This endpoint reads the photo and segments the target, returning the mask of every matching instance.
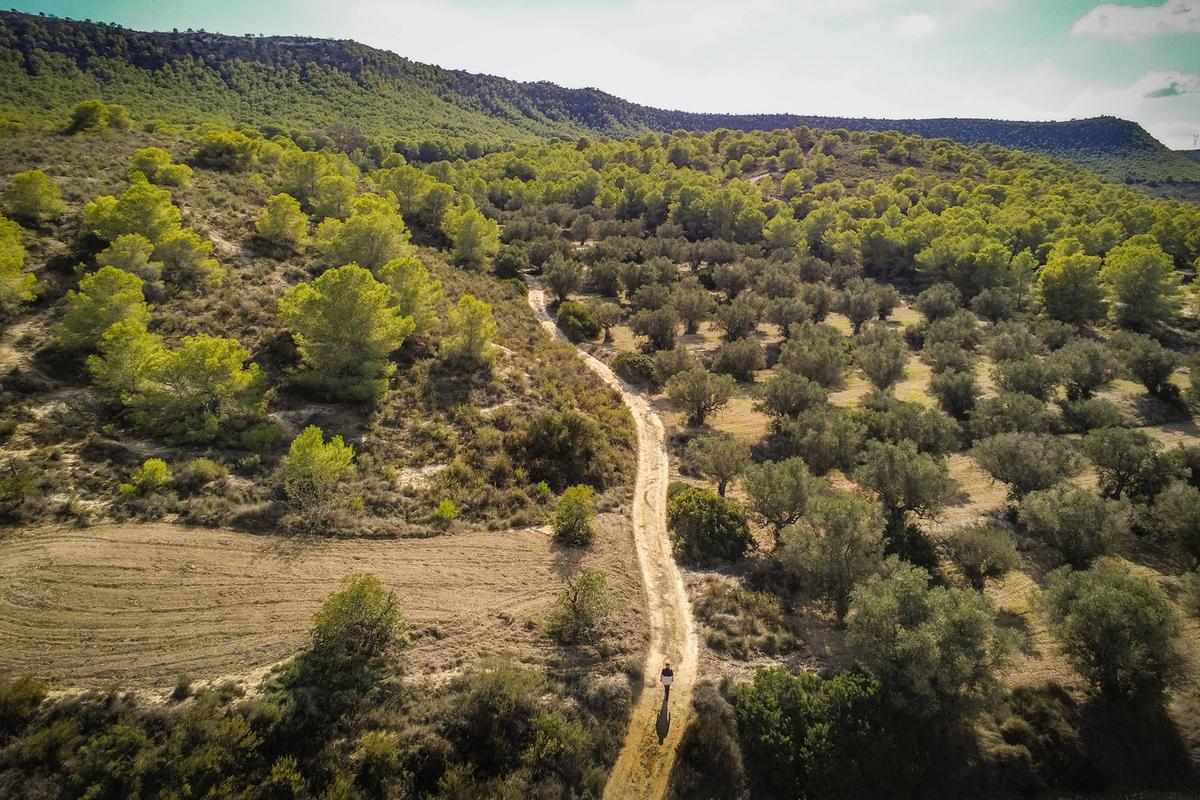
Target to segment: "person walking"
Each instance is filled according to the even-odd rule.
[[[670,690],[674,674],[669,662],[667,662],[661,672],[661,681],[665,689],[665,695],[664,700],[669,699]]]

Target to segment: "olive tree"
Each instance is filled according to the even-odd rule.
[[[687,424],[691,426],[703,426],[709,414],[724,406],[730,398],[736,386],[734,379],[726,375],[717,375],[697,366],[672,376],[667,382],[666,391],[672,403],[687,414]]]
[[[1031,492],[1023,500],[1020,511],[1020,519],[1032,535],[1048,543],[1060,551],[1067,562],[1076,568],[1085,567],[1098,557],[1112,551],[1122,523],[1122,508],[1120,504],[1100,497],[1091,491],[1068,481],[1063,481],[1045,490]]]
[[[851,592],[857,584],[880,568],[884,558],[884,519],[877,506],[859,495],[847,491],[826,495],[818,495],[809,503],[804,517],[781,532],[777,559],[792,574],[802,578],[832,604],[839,623],[844,620],[849,607]]]
[[[1135,573],[1118,561],[1103,559],[1087,570],[1076,572],[1064,567],[1049,575],[1045,604],[1051,626],[1068,658],[1083,675],[1107,697],[1113,700],[1161,703],[1164,690],[1182,676],[1183,659],[1179,645],[1181,625],[1177,611],[1164,590],[1149,578]]]
[[[997,674],[1014,647],[1014,634],[995,625],[996,609],[990,599],[977,591],[930,585],[930,575],[924,570],[891,557],[880,573],[870,576],[852,592],[847,622],[848,641],[864,664],[879,679],[892,705],[919,718],[951,717],[997,691]]]
[[[1043,434],[1021,433],[1002,433],[977,442],[970,453],[984,470],[994,479],[1009,485],[1011,498],[1019,500],[1030,492],[1049,488],[1060,481],[1076,474],[1083,468],[1082,459],[1069,443],[1059,438]]]
[[[686,450],[689,461],[704,475],[717,483],[718,495],[724,498],[729,482],[738,476],[751,461],[750,444],[728,435],[719,434],[695,437],[688,444]]]
[[[804,460],[796,456],[779,462],[768,461],[748,466],[743,475],[743,485],[751,511],[764,522],[773,526],[777,540],[784,527],[795,523],[804,515],[812,489],[813,479]]]

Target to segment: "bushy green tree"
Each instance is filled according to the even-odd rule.
[[[1083,438],[1082,445],[1083,452],[1092,462],[1097,472],[1099,487],[1106,496],[1119,499],[1137,483],[1139,477],[1160,449],[1156,440],[1144,431],[1119,427],[1109,427],[1091,431]]]
[[[439,307],[444,294],[441,282],[431,278],[424,264],[418,258],[410,256],[389,262],[378,270],[378,278],[391,289],[393,303],[401,316],[413,318],[415,336],[427,335],[439,321]]]
[[[863,464],[853,471],[853,479],[876,495],[882,504],[890,526],[896,528],[904,524],[906,515],[911,513],[921,517],[935,516],[949,501],[956,487],[943,460],[917,450],[915,443],[906,440],[896,444],[871,442],[863,455]]]
[[[903,379],[908,358],[908,351],[901,337],[886,326],[874,325],[854,338],[854,351],[853,355],[855,363],[876,389],[887,390]]]
[[[1058,549],[1068,563],[1077,568],[1085,567],[1099,556],[1112,552],[1122,523],[1122,509],[1120,504],[1100,497],[1091,491],[1068,481],[1063,481],[1046,490],[1031,492],[1023,500],[1019,517],[1031,534]]]
[[[1146,389],[1149,394],[1169,401],[1177,398],[1179,393],[1178,387],[1171,382],[1171,378],[1181,359],[1179,355],[1148,336],[1137,334],[1123,333],[1114,338],[1114,344],[1126,368]]]
[[[949,317],[958,312],[962,305],[962,296],[957,287],[950,283],[943,282],[934,285],[920,293],[916,299],[914,304],[918,311],[924,316],[927,323],[932,323],[938,320]]]
[[[1053,354],[1052,359],[1055,368],[1064,383],[1068,400],[1074,401],[1090,398],[1095,390],[1112,380],[1115,366],[1113,358],[1105,346],[1097,342],[1077,339],[1069,342]]]
[[[1020,560],[1015,539],[1007,529],[994,524],[982,523],[959,530],[947,541],[952,560],[976,590],[983,591],[987,579],[999,578],[1017,566]]]
[[[1183,298],[1179,277],[1172,259],[1151,235],[1143,234],[1130,238],[1105,254],[1104,265],[1099,278],[1108,291],[1112,316],[1121,325],[1137,329],[1145,329],[1155,325],[1172,321],[1179,313]]]
[[[630,321],[630,326],[635,334],[645,337],[647,341],[644,348],[653,351],[670,350],[675,347],[678,321],[674,308],[665,306],[656,310],[643,309],[634,314]]]
[[[99,268],[110,267],[135,275],[147,283],[155,284],[161,279],[163,266],[161,262],[153,260],[154,244],[140,234],[125,234],[118,237],[95,257]]]
[[[135,424],[173,440],[193,442],[211,442],[231,423],[257,419],[262,415],[265,381],[256,363],[249,361],[250,353],[235,340],[199,334],[184,338],[176,348],[153,353],[142,372],[142,385],[123,401],[132,408]]]
[[[308,217],[302,212],[300,204],[295,198],[285,193],[271,195],[266,206],[256,221],[255,228],[259,238],[284,252],[303,250],[308,242]]]
[[[713,356],[712,367],[713,372],[726,374],[741,382],[753,382],[756,371],[765,368],[765,354],[761,344],[755,339],[745,338],[722,344]]]
[[[969,429],[974,438],[981,439],[1003,433],[1022,432],[1043,434],[1050,432],[1055,421],[1045,402],[1029,394],[1005,391],[977,402],[971,414]]]
[[[783,345],[779,359],[780,366],[790,371],[808,378],[828,388],[833,388],[841,384],[850,361],[845,338],[835,327],[821,323],[805,322],[791,327],[789,337]]]
[[[555,315],[556,324],[569,340],[577,342],[593,339],[601,333],[601,326],[593,316],[588,305],[580,302],[566,301],[559,306]]]
[[[971,416],[981,393],[975,373],[968,371],[947,370],[933,375],[930,381],[930,391],[937,400],[940,407],[948,414],[958,420],[964,420]]]
[[[1022,359],[1002,362],[996,365],[993,370],[993,379],[998,388],[1005,391],[1028,394],[1042,401],[1047,400],[1061,381],[1055,362],[1049,359],[1037,357],[1030,357]]]
[[[700,565],[721,561],[734,561],[742,557],[755,546],[744,512],[737,504],[704,489],[677,483],[671,485],[668,495],[667,515],[676,557],[683,562]]]
[[[198,166],[211,169],[237,172],[247,170],[254,162],[258,146],[257,142],[241,132],[229,130],[215,130],[204,134],[198,139],[192,154],[192,162]]]
[[[978,441],[970,453],[985,471],[995,479],[1009,485],[1011,497],[1018,500],[1030,492],[1049,488],[1060,481],[1078,473],[1083,467],[1082,459],[1068,442],[1052,436],[1027,433],[1003,433]]]
[[[357,188],[354,181],[347,177],[339,174],[327,174],[318,179],[315,194],[312,199],[312,211],[315,218],[322,219],[331,217],[344,220],[351,214],[354,201],[357,196]]]
[[[1097,322],[1104,318],[1106,311],[1104,291],[1099,281],[1101,258],[1077,253],[1052,257],[1040,271],[1035,293],[1050,318],[1079,325]]]
[[[561,253],[557,253],[542,267],[542,276],[554,294],[558,302],[565,302],[573,292],[577,291],[583,281],[583,269],[581,264],[573,259],[567,259]]]
[[[368,270],[374,271],[391,261],[410,255],[410,233],[403,219],[391,204],[378,197],[366,196],[356,201],[352,214],[345,220],[326,218],[318,226],[315,233],[316,246],[326,265],[356,264]]]
[[[103,332],[96,346],[98,352],[88,357],[87,365],[101,396],[111,403],[126,405],[135,403],[165,352],[160,336],[149,332],[143,320],[128,320],[115,322]]]
[[[203,239],[192,229],[186,228],[167,233],[159,239],[154,248],[153,258],[162,265],[163,278],[172,285],[183,287],[214,287],[223,284],[227,272],[211,255],[213,245],[208,241]]]
[[[554,536],[558,541],[574,546],[584,546],[590,543],[595,535],[591,525],[596,513],[593,497],[594,491],[590,485],[575,485],[567,488],[559,499],[555,513],[554,526]]]
[[[106,266],[81,278],[78,290],[69,290],[66,299],[67,307],[56,333],[61,346],[74,350],[90,350],[96,347],[103,333],[114,323],[129,320],[146,325],[149,320],[149,311],[142,291],[143,281],[137,276],[110,266]]]
[[[1174,481],[1156,496],[1151,506],[1145,510],[1141,526],[1170,543],[1190,562],[1193,571],[1200,570],[1200,489],[1182,481]]]
[[[137,150],[130,158],[129,173],[140,172],[152,183],[159,186],[184,187],[189,183],[192,175],[192,168],[184,164],[174,164],[171,154],[159,147],[150,147]]]
[[[886,563],[884,571],[866,579],[852,594],[847,623],[849,644],[855,649],[865,666],[879,679],[887,696],[897,708],[918,718],[950,717],[993,693],[997,687],[997,674],[1013,647],[1013,637],[996,626],[996,609],[987,597],[975,591],[930,585],[930,575],[924,570],[893,558]]]
[[[796,523],[805,513],[809,497],[813,490],[813,480],[804,459],[794,457],[778,462],[768,461],[748,466],[743,474],[743,486],[748,498],[751,511],[764,522],[773,526],[777,538],[786,526]]]
[[[0,317],[12,314],[22,305],[34,299],[37,280],[34,275],[23,270],[26,252],[21,239],[21,227],[14,222],[0,217]]]
[[[448,313],[449,333],[441,343],[440,350],[442,357],[452,362],[483,367],[489,367],[495,359],[498,349],[494,343],[498,330],[493,314],[491,305],[467,293],[461,297],[458,302]]]
[[[390,287],[375,280],[369,271],[353,263],[329,270],[310,283],[301,283],[289,290],[279,302],[280,315],[285,326],[291,330],[307,370],[303,380],[325,395],[347,399],[367,401],[378,399],[386,391],[387,379],[396,371],[388,356],[402,345],[415,328],[412,318],[402,316],[393,305]]]
[[[829,394],[822,385],[806,377],[786,371],[774,371],[768,379],[761,384],[761,395],[756,407],[775,418],[794,418],[807,411],[825,404]]]
[[[326,443],[322,430],[314,425],[310,425],[291,442],[288,455],[281,468],[281,480],[284,491],[291,503],[304,512],[317,512],[327,509],[344,493],[343,483],[353,470],[354,448],[344,443],[341,435],[335,435]]]
[[[1164,690],[1182,676],[1183,661],[1179,647],[1180,619],[1167,594],[1151,579],[1135,573],[1118,561],[1103,558],[1086,571],[1075,572],[1065,567],[1050,574],[1045,603],[1052,628],[1067,656],[1080,672],[1107,697],[1113,700],[1134,700],[1154,704],[1160,703]]]
[[[704,475],[717,483],[718,495],[724,498],[729,482],[737,477],[750,462],[751,456],[749,444],[732,436],[718,434],[696,437],[688,443],[686,450],[689,461]]]
[[[401,645],[405,622],[395,593],[385,589],[377,577],[369,573],[345,577],[338,591],[327,598],[314,618],[310,631],[313,655],[332,669],[358,669],[365,665],[370,666],[384,658]]]
[[[11,178],[4,192],[3,201],[5,211],[9,217],[25,225],[35,226],[58,219],[64,212],[66,207],[57,184],[50,177],[40,170],[30,170],[18,173]]]
[[[460,209],[452,208],[446,214],[442,223],[443,230],[452,243],[452,261],[457,265],[475,269],[483,269],[489,267],[499,250],[500,242],[500,232],[499,225],[486,217],[476,208]]]
[[[687,424],[691,426],[703,426],[709,414],[724,406],[730,398],[736,386],[734,379],[726,375],[717,375],[698,366],[672,376],[666,383],[666,391],[672,403],[687,414]]]
[[[884,558],[884,539],[885,521],[877,506],[863,497],[848,491],[815,496],[808,505],[804,517],[781,532],[777,558],[788,572],[798,577],[831,603],[839,622],[843,621],[848,610],[851,592],[857,584],[880,568]]]
[[[881,742],[884,721],[879,701],[880,685],[874,678],[860,671],[843,671],[827,680],[812,672],[791,673],[779,666],[758,669],[753,681],[737,685],[734,702],[738,735],[746,761],[746,774],[757,797],[865,797],[885,794],[883,770],[877,767],[886,742]],[[734,797],[730,792],[719,796]]]
[[[604,485],[607,465],[612,459],[604,433],[594,417],[575,409],[546,408],[532,414],[515,433],[513,449],[517,458],[527,470],[531,481],[546,481],[551,488],[559,492],[574,484]]]
[[[671,304],[677,315],[684,325],[684,333],[690,335],[696,334],[701,323],[709,317],[715,304],[711,294],[699,284],[691,283],[678,285],[671,294]]]
[[[107,195],[99,197],[86,205],[82,213],[84,227],[99,238],[110,243],[123,234],[139,234],[154,243],[180,228],[182,217],[180,210],[174,205],[169,191],[152,185],[138,172],[131,177],[129,187],[118,197]]]

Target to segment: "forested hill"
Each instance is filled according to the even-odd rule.
[[[651,130],[775,129],[802,125],[853,130],[892,130],[934,138],[945,136],[971,145],[987,142],[1071,159],[1114,179],[1141,182],[1200,182],[1200,164],[1163,146],[1136,123],[1108,117],[1062,122],[1022,122],[980,119],[862,119],[783,114],[737,115],[688,113],[638,105],[594,89],[567,89],[548,82],[524,83],[424,64],[350,41],[292,37],[229,36],[204,32],[145,33],[108,25],[0,11],[0,114],[22,122],[39,117],[60,121],[74,102],[96,96],[125,105],[138,117],[180,123],[206,122],[284,126],[300,130],[325,129],[337,122],[352,123],[370,137],[390,145],[398,139],[412,149],[422,141],[435,143],[430,152],[451,155],[460,150],[492,149],[514,141],[599,134],[621,137]]]

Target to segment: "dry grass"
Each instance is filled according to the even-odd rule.
[[[415,675],[436,678],[455,673],[485,653],[509,650],[526,663],[545,663],[558,655],[537,626],[579,561],[607,570],[611,587],[629,604],[616,623],[610,656],[620,659],[639,653],[644,645],[643,596],[626,515],[601,515],[596,541],[586,553],[554,546],[546,529],[462,533],[424,540],[380,541],[282,537],[154,524],[26,531],[0,541],[0,671],[46,678],[56,689],[118,685],[165,689],[181,671],[200,679],[235,678],[249,681],[269,666],[290,656],[305,643],[311,616],[344,575],[371,571],[397,594],[414,635],[408,657]]]

